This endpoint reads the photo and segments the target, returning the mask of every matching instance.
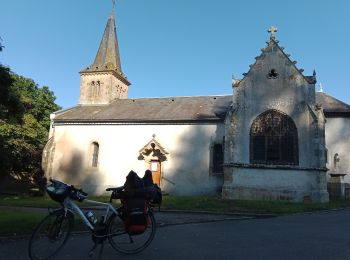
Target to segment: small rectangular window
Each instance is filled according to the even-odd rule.
[[[153,172],[158,171],[158,162],[151,162],[151,171]]]
[[[223,173],[223,164],[224,160],[223,155],[223,148],[222,144],[215,144],[213,147],[212,155],[213,157],[213,173]]]

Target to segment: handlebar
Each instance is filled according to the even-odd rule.
[[[120,186],[120,187],[111,188],[107,188],[106,191],[111,191],[120,193],[118,192],[121,192],[124,188],[124,186]]]
[[[65,183],[61,181],[55,180],[57,179],[49,178],[50,182],[57,184],[66,186],[69,190],[69,197],[74,200],[78,200],[80,202],[84,200],[89,195],[81,189],[78,189],[73,186],[75,185],[72,185]]]
[[[106,191],[112,191],[112,193],[110,197],[110,203],[112,203],[112,200],[115,199],[120,199],[122,198],[122,194],[124,190],[125,187],[123,186],[119,186],[121,187],[107,188]]]

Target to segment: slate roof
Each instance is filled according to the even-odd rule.
[[[105,122],[128,123],[163,123],[176,122],[180,123],[195,122],[223,121],[225,114],[232,102],[232,95],[225,95],[221,96],[208,96],[186,97],[150,98],[126,99],[118,99],[108,105],[79,105],[70,109],[56,113],[55,123],[78,123]],[[350,105],[347,104],[324,93],[316,92],[316,101],[322,105],[326,116],[335,117],[333,116],[346,117],[350,117]]]
[[[123,123],[142,122],[152,123],[181,122],[200,122],[223,121],[227,110],[232,102],[232,95],[226,95],[222,96],[208,96],[186,97],[152,98],[126,99],[118,99],[107,105],[79,105],[65,111],[56,113],[55,123],[64,122],[71,123],[88,122],[119,122]]]
[[[324,110],[324,112],[326,116],[342,116],[346,117],[350,116],[350,105],[347,104],[323,92],[317,92],[316,95],[316,102],[321,104]]]

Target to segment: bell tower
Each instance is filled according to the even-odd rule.
[[[114,6],[111,14],[108,19],[102,38],[102,39],[93,64],[80,71],[81,80],[80,87],[80,97],[79,104],[83,105],[96,104],[107,104],[116,99],[124,99],[128,98],[128,88],[131,83],[127,79],[127,78],[122,71],[115,23]]]

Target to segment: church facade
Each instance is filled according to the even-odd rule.
[[[305,76],[278,44],[272,27],[270,40],[242,80],[233,80],[233,95],[133,99],[128,97],[129,81],[122,71],[114,18],[112,14],[108,20],[94,63],[81,71],[80,98],[78,105],[69,109],[55,112],[51,116],[50,138],[44,150],[43,167],[47,176],[59,179],[80,186],[94,194],[102,194],[106,187],[122,185],[128,172],[134,169],[140,176],[147,168],[152,171],[153,181],[162,187],[163,191],[170,194],[192,195],[201,194],[222,194],[223,198],[236,199],[263,199],[301,201],[306,200],[328,202],[327,183],[330,179],[330,173],[346,174],[350,164],[348,157],[350,138],[350,106],[322,92],[315,92],[316,74]],[[350,179],[345,175],[344,182]]]

